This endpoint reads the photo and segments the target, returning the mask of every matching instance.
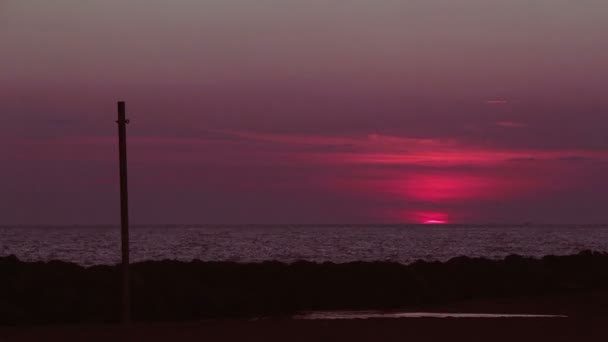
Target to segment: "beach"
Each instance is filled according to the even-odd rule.
[[[413,318],[408,319],[337,320],[314,321],[292,320],[215,320],[184,324],[136,324],[129,328],[112,325],[70,326],[0,328],[0,341],[12,342],[49,341],[88,341],[92,342],[119,341],[246,341],[250,342],[299,341],[434,341],[553,341],[605,341],[607,318],[584,319],[558,318],[537,319],[484,319],[467,318],[463,319],[435,319]]]
[[[131,264],[133,319],[142,323],[191,322],[213,319],[250,319],[263,317],[284,318],[308,311],[403,311],[535,314],[565,315],[569,317],[602,317],[608,310],[608,254],[588,251],[568,256],[547,256],[540,259],[512,256],[501,260],[461,257],[444,262],[417,262],[407,265],[388,262],[322,263],[302,262],[290,263],[272,262],[256,263],[151,261]],[[24,262],[13,256],[0,257],[0,278],[8,280],[0,284],[0,325],[11,326],[93,324],[113,324],[120,321],[120,270],[118,266],[98,266],[86,267],[61,261],[39,262]]]

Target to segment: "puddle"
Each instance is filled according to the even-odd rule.
[[[568,316],[560,315],[548,315],[526,314],[481,313],[452,313],[430,312],[392,312],[370,311],[330,311],[326,312],[306,312],[294,316],[293,319],[310,320],[337,320],[360,319],[395,318],[565,318]]]

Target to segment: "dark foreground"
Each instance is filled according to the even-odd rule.
[[[132,264],[133,315],[136,322],[170,322],[263,317],[282,318],[301,311],[326,310],[389,310],[516,313],[559,314],[580,318],[608,317],[608,254],[583,252],[572,256],[549,256],[539,259],[511,256],[501,260],[461,257],[445,262],[418,262],[408,265],[386,262],[340,264],[300,262],[289,264],[274,262],[247,264],[224,262],[200,262],[157,261]],[[97,266],[85,268],[75,264],[62,262],[22,262],[13,257],[0,257],[0,325],[95,324],[116,323],[120,317],[120,269],[115,266]],[[315,326],[323,323],[286,323],[299,327],[309,324]]]
[[[0,341],[12,342],[47,341],[88,341],[92,342],[119,341],[246,341],[250,342],[299,341],[305,342],[330,341],[346,341],[350,342],[365,341],[499,341],[519,342],[560,341],[605,341],[608,334],[606,330],[607,319],[433,319],[386,319],[380,320],[318,321],[272,320],[249,321],[239,320],[204,321],[200,323],[176,324],[137,325],[128,330],[117,326],[81,326],[65,327],[61,326],[26,328],[0,328]]]

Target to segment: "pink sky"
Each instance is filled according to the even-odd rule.
[[[442,221],[451,222],[608,222],[606,203],[608,160],[607,120],[608,42],[605,38],[608,3],[603,1],[529,0],[324,1],[250,0],[194,1],[35,1],[8,0],[0,3],[0,114],[0,186],[4,198],[0,204],[0,224],[55,223],[116,223],[117,187],[115,101],[125,99],[132,124],[128,127],[133,222],[144,223],[370,223]]]

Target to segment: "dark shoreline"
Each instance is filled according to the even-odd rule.
[[[254,321],[242,320],[211,320],[192,323],[180,323],[136,324],[128,328],[114,325],[45,326],[33,327],[0,327],[0,340],[8,342],[29,342],[50,341],[71,342],[144,341],[148,342],[163,341],[218,341],[279,342],[292,341],[296,342],[327,341],[371,342],[434,341],[463,341],[530,342],[549,341],[555,342],[590,341],[604,341],[607,319],[409,319],[386,319],[338,321],[306,321],[271,319]]]
[[[198,322],[174,324],[176,323],[136,324],[127,328],[117,325],[45,326],[31,327],[0,327],[0,340],[4,342],[31,342],[50,341],[71,342],[144,341],[148,342],[183,341],[217,341],[278,342],[347,341],[351,342],[454,341],[538,342],[543,341],[559,342],[586,341],[605,341],[606,318],[596,319],[405,319],[389,319],[326,321],[304,321],[275,319],[251,321],[245,320],[209,320]]]
[[[579,317],[608,316],[608,254],[585,251],[571,256],[547,256],[539,259],[517,256],[510,256],[500,260],[460,257],[444,262],[417,262],[406,265],[390,262],[315,263],[302,261],[289,264],[271,261],[261,263],[150,261],[132,264],[134,319],[140,322],[170,322],[212,319],[264,317],[288,317],[300,311],[331,310],[381,310],[526,313],[547,314],[562,314]],[[40,262],[23,262],[12,256],[0,258],[0,325],[77,324],[114,323],[119,321],[120,303],[120,269],[116,266],[99,266],[85,267],[72,263],[58,261]]]

